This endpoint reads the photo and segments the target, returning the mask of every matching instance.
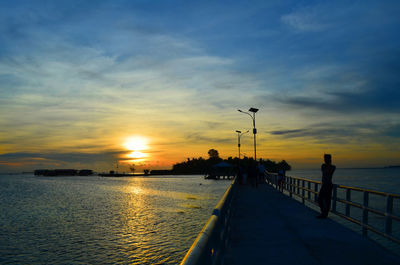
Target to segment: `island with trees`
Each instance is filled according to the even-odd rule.
[[[247,167],[250,163],[254,164],[255,162],[253,158],[243,157],[245,158],[240,159],[236,157],[228,157],[227,159],[223,159],[219,156],[219,152],[213,148],[208,151],[208,158],[206,159],[202,157],[196,158],[187,158],[187,160],[179,163],[174,164],[171,170],[151,170],[150,173],[152,175],[168,175],[173,174],[180,175],[203,174],[207,174],[212,167],[218,164],[223,162],[230,165],[235,168],[238,168],[239,164],[242,167]],[[280,170],[288,171],[291,170],[291,166],[284,160],[277,162],[267,159],[261,159],[263,158],[257,160],[257,163],[264,165],[265,169],[269,172],[276,173]]]

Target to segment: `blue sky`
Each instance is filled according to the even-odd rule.
[[[400,123],[399,119],[400,39],[398,32],[400,24],[400,3],[396,1],[240,1],[1,1],[0,6],[0,165],[5,172],[19,167],[56,166],[81,166],[105,168],[122,152],[118,140],[130,135],[143,135],[150,138],[152,159],[142,166],[164,167],[188,157],[206,155],[208,148],[217,148],[224,157],[236,155],[235,130],[252,127],[249,118],[237,112],[238,107],[245,110],[252,106],[260,109],[257,118],[260,155],[265,158],[284,159],[299,167],[312,167],[320,163],[323,152],[332,152],[342,166],[374,166],[400,163]],[[251,136],[244,140],[244,154],[252,155]]]

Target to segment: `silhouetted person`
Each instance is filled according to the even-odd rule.
[[[264,163],[259,162],[257,168],[258,173],[258,177],[257,179],[258,183],[265,183],[265,170],[266,170],[264,165],[262,164]]]
[[[324,158],[325,163],[321,165],[322,177],[322,185],[318,195],[318,203],[320,207],[321,211],[321,214],[316,217],[319,218],[326,218],[328,215],[330,209],[332,192],[333,185],[332,182],[332,177],[334,172],[336,168],[336,166],[332,165],[332,159],[330,154],[326,154],[325,153]]]
[[[244,169],[240,166],[238,166],[238,172],[237,176],[239,181],[239,184],[244,185],[242,184],[246,184],[245,175]]]
[[[284,169],[280,169],[278,172],[277,178],[277,182],[278,190],[282,192],[283,192],[283,185],[285,177],[285,171]]]
[[[257,187],[257,183],[258,171],[256,167],[256,163],[252,160],[249,160],[247,168],[248,179],[252,186],[256,185],[255,186]]]

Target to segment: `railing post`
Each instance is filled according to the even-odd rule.
[[[314,202],[317,203],[318,201],[318,183],[314,183],[314,192],[315,190],[314,198]]]
[[[351,191],[350,189],[346,189],[346,201],[350,202],[351,200]],[[345,209],[345,214],[346,216],[350,216],[350,205],[348,204],[346,204]]]
[[[287,178],[288,177],[284,176],[282,182],[282,192],[285,190],[287,190]]]
[[[292,178],[291,189],[292,187],[292,195],[295,195],[295,179]]]
[[[336,208],[337,196],[337,185],[335,184],[333,184],[333,193],[332,208],[332,212],[336,212]]]
[[[304,191],[305,187],[305,182],[306,181],[302,180],[302,201],[303,205],[305,202],[305,189]]]
[[[291,198],[292,196],[292,181],[293,183],[292,179],[293,180],[291,176],[289,179],[289,193]]]
[[[297,186],[296,184],[297,188],[297,193],[295,194],[300,195],[300,181],[301,180],[297,179]]]
[[[296,195],[296,186],[297,180],[296,179],[292,179],[292,194],[295,195]]]
[[[389,235],[393,234],[392,233],[392,217],[391,217],[393,210],[393,197],[389,195],[387,197],[387,201],[385,217],[385,233]]]
[[[368,210],[366,208],[368,207],[369,197],[369,193],[368,191],[364,191],[363,194],[364,199],[363,206],[363,217],[362,224],[363,222],[362,233],[365,237],[366,236],[368,232],[366,225],[368,225]]]
[[[311,187],[311,182],[308,181],[307,184],[308,182],[308,199],[310,202],[311,198],[311,191],[310,193]]]

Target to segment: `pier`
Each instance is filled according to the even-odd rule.
[[[318,185],[317,181],[307,182],[303,179],[287,178],[284,189],[290,193],[285,194],[276,189],[276,184],[273,177],[268,179],[268,183],[262,184],[257,188],[250,185],[241,185],[234,183],[229,187],[210,218],[186,255],[181,264],[250,264],[303,264],[307,265],[318,264],[386,264],[391,265],[400,263],[400,257],[393,254],[366,236],[368,231],[375,232],[374,227],[368,224],[368,211],[378,211],[368,207],[368,194],[374,191],[364,191],[364,201],[367,206],[362,206],[365,214],[359,224],[362,230],[360,234],[330,219],[318,219],[314,217],[319,213],[303,204],[307,200],[314,201]],[[388,205],[385,213],[387,226],[382,234],[396,242],[396,238],[391,233],[392,219],[397,220],[397,216],[391,215],[394,197],[399,195],[387,194],[381,194],[387,196]],[[335,185],[332,211],[338,211],[336,203],[346,200],[338,199],[338,189],[345,186]],[[293,199],[296,195],[300,197],[300,201]],[[360,206],[354,202],[354,207]],[[351,193],[346,190],[345,194]]]

